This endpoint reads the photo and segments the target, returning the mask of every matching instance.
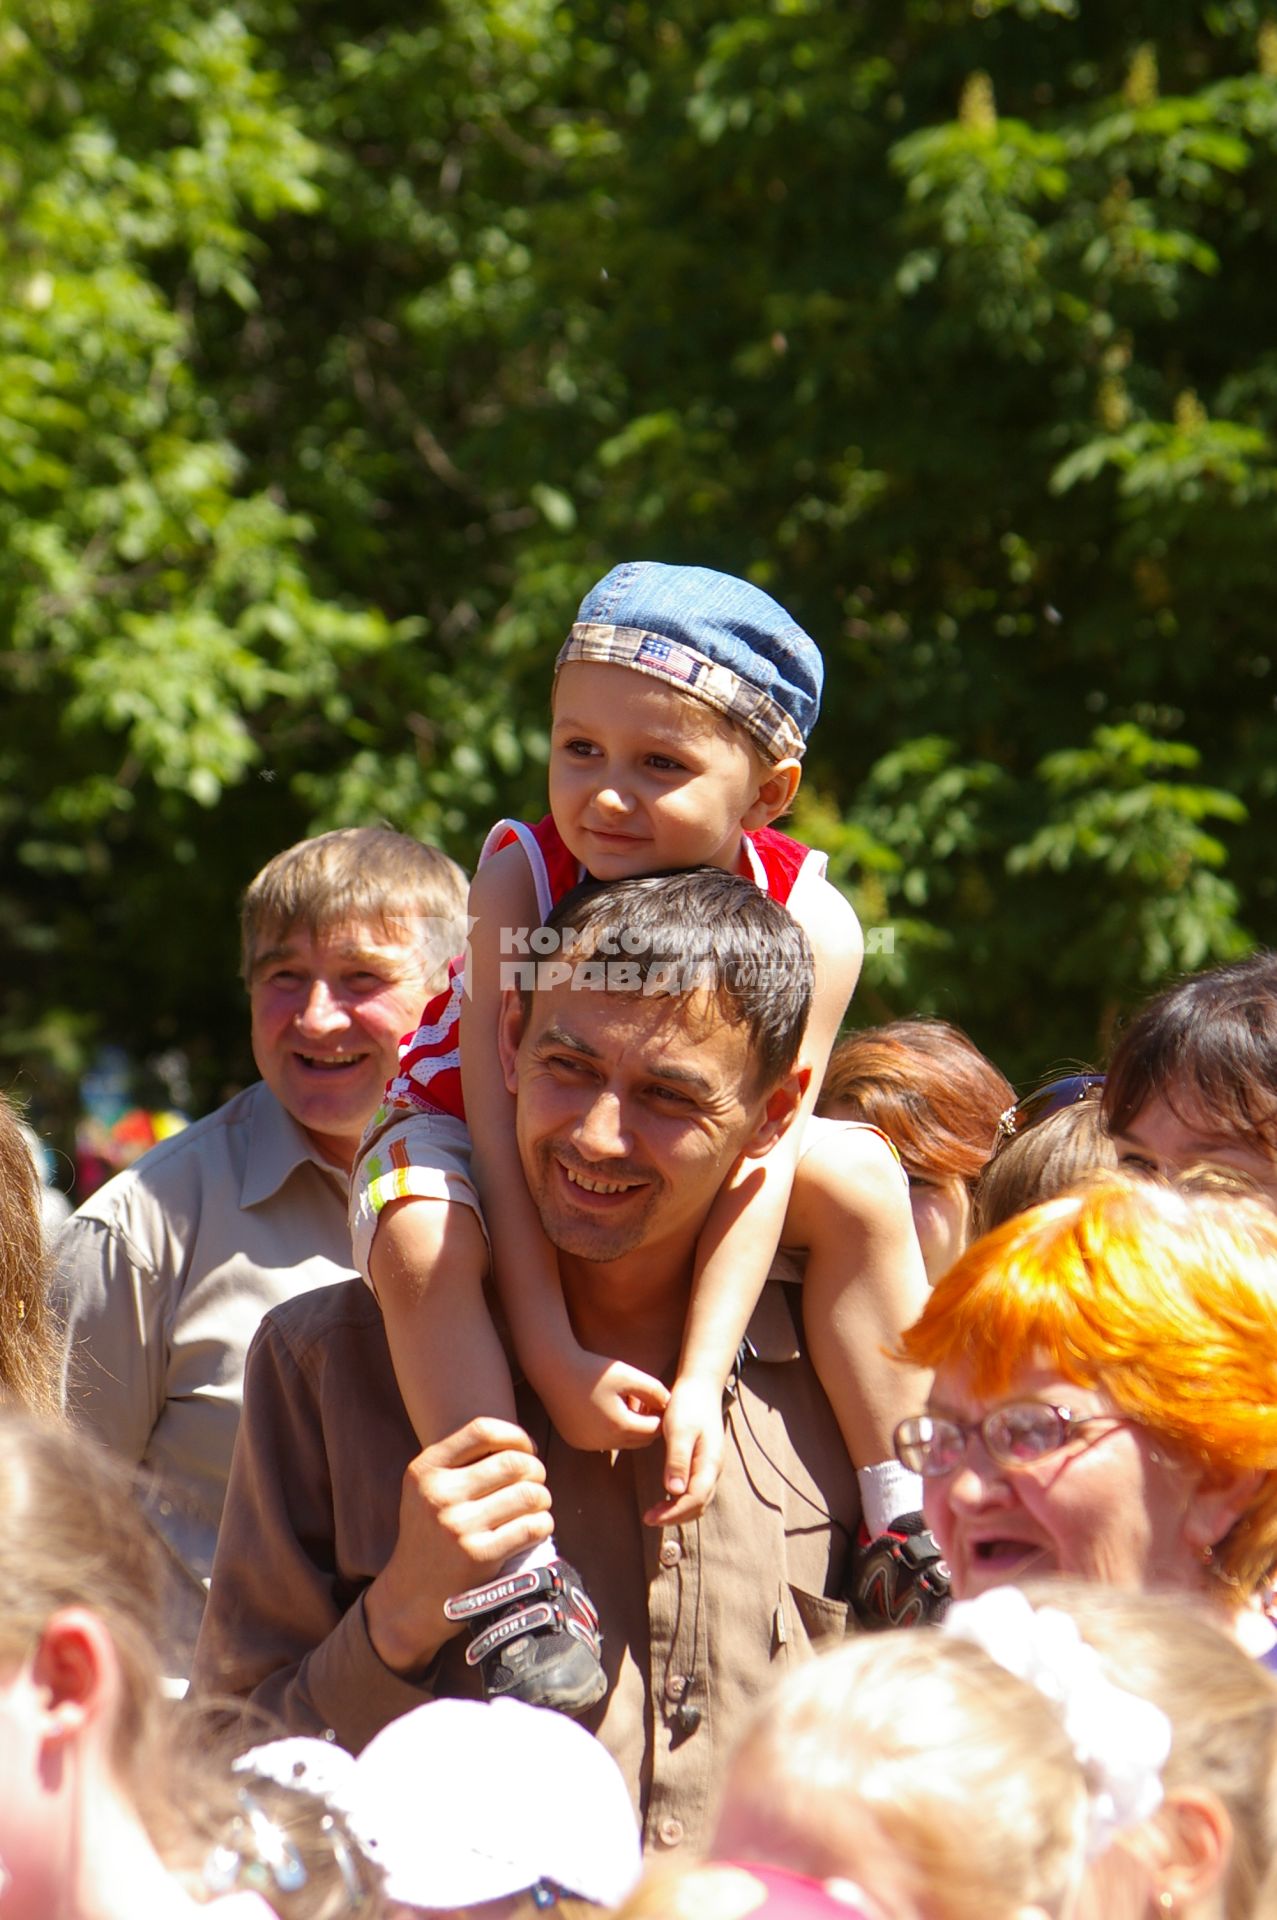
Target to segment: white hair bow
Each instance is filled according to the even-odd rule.
[[[1171,1750],[1172,1728],[1162,1709],[1111,1682],[1103,1673],[1098,1653],[1084,1641],[1073,1619],[1055,1607],[1034,1608],[1019,1589],[1006,1585],[950,1606],[941,1630],[977,1645],[1005,1670],[1027,1682],[1059,1708],[1067,1736],[1090,1784],[1090,1825],[1088,1852],[1093,1859],[1104,1851],[1116,1832],[1149,1818],[1163,1801],[1161,1771]]]

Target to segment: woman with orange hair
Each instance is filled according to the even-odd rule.
[[[1206,1595],[1224,1612],[1244,1645],[1277,1666],[1277,1633],[1266,1609],[1277,1558],[1277,1218],[1262,1201],[1221,1182],[1173,1185],[1112,1171],[1084,1190],[1017,1216],[975,1243],[939,1283],[901,1345],[905,1359],[936,1372],[927,1412],[900,1424],[895,1443],[901,1463],[924,1477],[926,1518],[949,1564],[957,1599],[1040,1573],[1069,1574],[1128,1588]]]

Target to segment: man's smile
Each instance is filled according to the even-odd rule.
[[[640,1179],[627,1179],[607,1178],[573,1167],[560,1160],[559,1165],[567,1181],[573,1186],[586,1193],[609,1196],[637,1191],[647,1183]]]

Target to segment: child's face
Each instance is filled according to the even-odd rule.
[[[8,1668],[0,1679],[0,1909],[7,1920],[35,1920],[61,1910],[68,1891],[64,1879],[76,1842],[65,1826],[65,1800],[56,1789],[67,1763],[55,1766],[47,1736],[49,1720],[47,1690],[36,1682],[29,1662],[18,1669]]]
[[[572,662],[560,671],[555,692],[549,773],[549,803],[555,823],[567,847],[595,878],[606,881],[707,864],[735,871],[740,857],[742,828],[763,826],[773,810],[760,800],[769,773],[740,730],[700,702],[648,676],[620,666]]]

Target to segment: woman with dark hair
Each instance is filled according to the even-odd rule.
[[[978,1176],[994,1150],[1002,1115],[1016,1103],[1011,1084],[960,1029],[941,1019],[908,1019],[854,1032],[835,1049],[825,1076],[816,1112],[832,1119],[864,1121],[878,1128],[893,1144],[909,1177],[911,1206],[929,1282],[933,1282],[962,1253],[970,1236],[971,1195]]]
[[[1240,962],[1195,975],[1153,998],[1121,1034],[1108,1067],[1103,1100],[1104,1117],[1123,1165],[1165,1173],[1204,1163],[1225,1165],[1245,1174],[1271,1198],[1277,1198],[1277,954],[1263,950]]]

